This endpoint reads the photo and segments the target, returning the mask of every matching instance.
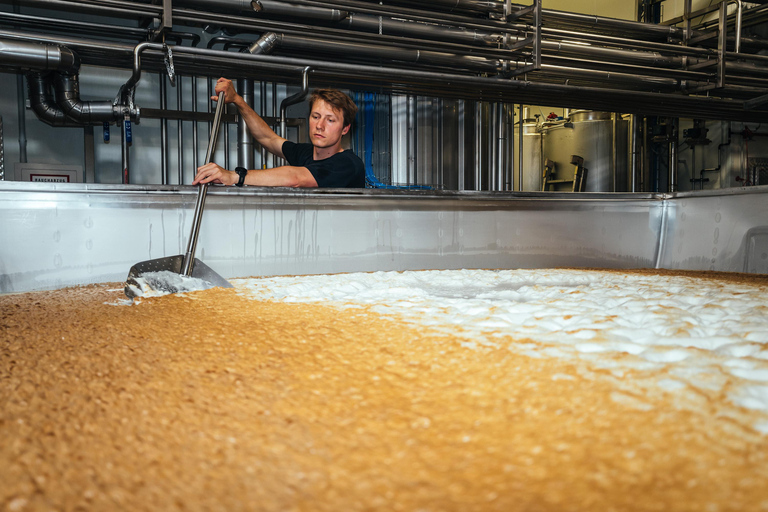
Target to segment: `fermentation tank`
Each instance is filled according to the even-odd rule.
[[[542,134],[539,128],[538,120],[529,118],[524,120],[523,125],[523,160],[524,164],[523,181],[522,191],[540,191],[542,179]],[[516,126],[515,137],[515,141],[519,136],[519,126]]]
[[[626,185],[628,145],[627,141],[628,123],[617,114],[584,110],[574,110],[567,119],[546,123],[542,126],[542,165],[545,158],[555,162],[555,180],[573,180],[575,166],[571,163],[573,154],[582,157],[584,161],[583,166],[588,169],[585,192],[606,192],[627,191]],[[572,189],[570,183],[555,184],[554,190],[567,191]],[[538,171],[539,176],[543,170],[540,165]]]

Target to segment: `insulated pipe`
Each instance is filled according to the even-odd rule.
[[[552,27],[560,26],[569,27],[588,27],[599,33],[636,33],[646,35],[662,41],[673,40],[681,40],[683,36],[683,30],[675,27],[622,20],[611,18],[547,9],[542,9],[542,21],[544,25]],[[429,9],[447,12],[471,12],[485,14],[503,15],[505,0],[434,0],[429,3]],[[328,6],[354,11],[357,5],[381,4],[378,0],[353,1],[331,1],[322,2]],[[391,3],[403,6],[423,10],[424,2],[420,0],[395,0]],[[519,5],[512,4],[512,14],[520,10],[530,7],[529,5]],[[296,2],[300,4],[309,4],[309,2]]]
[[[547,64],[542,64],[542,70],[556,76],[561,76],[566,79],[572,79],[576,78],[599,81],[604,83],[611,82],[642,85],[658,87],[679,88],[681,84],[679,80],[645,75],[637,75],[591,69],[586,69],[553,65]]]
[[[445,66],[453,69],[457,67],[495,73],[501,69],[500,61],[466,55],[460,55],[430,51],[413,50],[391,46],[334,41],[292,36],[283,34],[280,38],[280,44],[281,48],[315,52],[326,54],[335,54],[393,61]]]
[[[431,41],[438,40],[467,45],[479,45],[495,47],[503,40],[503,34],[499,32],[494,33],[468,29],[435,25],[364,14],[349,14],[345,20],[340,22],[338,26],[352,30],[363,31],[372,33],[419,38]]]
[[[58,127],[65,127],[82,126],[69,118],[55,102],[49,86],[47,78],[44,74],[37,72],[29,72],[27,76],[28,93],[32,110],[40,120],[51,126]],[[21,112],[23,116],[23,109]]]
[[[706,119],[738,120],[760,122],[764,117],[766,112],[743,109],[743,102],[709,97],[701,98],[647,92],[541,83],[420,70],[325,61],[321,62],[304,58],[279,57],[228,52],[189,47],[179,47],[174,50],[179,62],[188,62],[192,60],[199,67],[237,66],[250,73],[262,72],[266,69],[285,71],[290,71],[310,65],[325,79],[342,80],[352,77],[364,77],[377,83],[402,83],[409,87],[433,87],[450,83],[452,88],[446,92],[461,92],[470,97],[477,97],[479,92],[503,94],[508,98],[519,97],[529,103],[568,99],[572,105],[595,110],[612,110],[620,108],[628,112],[645,111],[648,115],[685,116]],[[155,43],[142,43],[160,54],[163,46]],[[134,73],[140,75],[140,69]]]
[[[15,27],[30,26],[37,30],[51,29],[58,30],[65,28],[74,33],[113,37],[117,35],[128,39],[139,40],[148,38],[150,33],[148,29],[133,28],[118,25],[94,23],[93,21],[83,22],[58,17],[48,17],[42,16],[3,12],[2,15],[6,23],[12,21]]]
[[[398,11],[391,8],[384,8],[379,4],[376,9],[371,3],[358,1],[330,2],[320,2],[309,0],[293,0],[298,6],[321,6],[325,8],[332,6],[353,10],[358,14],[365,13],[371,14],[378,19],[379,16],[394,18],[409,18],[412,25],[421,24],[416,22],[425,22],[430,25],[445,25],[449,23],[459,27],[501,31],[505,33],[514,33],[520,36],[525,37],[528,26],[523,24],[505,23],[500,21],[486,21],[453,15],[432,16],[416,9],[402,10]],[[579,33],[569,29],[547,28],[552,24],[546,24],[542,29],[543,37],[563,37],[571,41],[576,40],[608,42],[622,48],[647,49],[668,51],[679,54],[702,55],[708,54],[711,50],[700,48],[682,47],[674,44],[642,41],[609,35]],[[631,23],[636,29],[647,30],[655,30],[659,27],[641,23]],[[625,23],[620,20],[613,20],[609,18],[598,18],[599,22],[598,29],[609,25],[611,21]],[[608,33],[625,35],[627,31],[623,27]],[[289,27],[268,29],[289,33]],[[659,29],[665,33],[671,28],[662,26]],[[184,20],[192,21],[192,19],[181,15]],[[293,30],[293,35],[303,35]],[[382,25],[381,33],[385,32]],[[575,27],[582,26],[577,23]],[[592,20],[597,18],[587,17]],[[666,41],[667,37],[661,38]]]
[[[583,60],[587,58],[602,59],[610,63],[618,63],[637,64],[654,67],[675,68],[683,67],[682,57],[663,55],[657,51],[649,52],[597,47],[559,41],[542,41],[542,50],[546,52],[544,56],[558,55]]]
[[[43,71],[57,71],[77,73],[80,66],[80,59],[73,51],[66,47],[50,44],[43,44],[0,39],[0,66]]]
[[[238,166],[250,169],[254,169],[254,142],[248,130],[245,120],[243,116],[239,116],[237,133],[238,137]],[[254,81],[250,79],[238,79],[237,86],[239,92],[246,104],[252,105],[255,97],[254,88]]]
[[[254,159],[254,144],[247,127],[244,117],[239,115],[238,124],[238,165],[247,169],[251,169],[255,167]],[[271,53],[279,42],[278,34],[272,33],[266,33],[248,47],[247,52],[253,55],[266,54]],[[238,88],[244,100],[248,105],[252,104],[255,98],[254,80],[250,79],[240,79],[238,82]]]
[[[313,51],[336,52],[340,54],[352,54],[373,58],[385,58],[404,61],[423,62],[429,64],[452,66],[457,62],[462,62],[468,67],[495,72],[499,69],[499,61],[471,56],[458,56],[452,54],[429,51],[401,49],[388,46],[335,43],[290,35],[278,35],[270,33],[269,38],[263,37],[248,48],[256,49],[259,45],[270,49],[279,44],[286,48]],[[636,83],[645,82],[655,86],[679,87],[680,82],[676,79],[652,76],[657,66],[666,68],[682,65],[682,58],[666,58],[657,53],[600,49],[596,49],[589,55],[598,58],[604,58],[612,62],[635,62],[648,66],[628,73],[603,71],[574,67],[564,67],[546,63],[542,70],[561,76],[584,76],[594,79],[618,81],[628,83]],[[578,56],[577,45],[553,43],[551,47],[556,49],[557,54]],[[666,74],[676,73],[680,79],[695,80],[706,80],[706,73],[681,72],[667,71]],[[405,23],[414,26],[422,25],[414,23]]]
[[[432,0],[429,7],[434,7],[448,12],[465,11],[479,13],[502,12],[504,0]],[[396,0],[394,3],[408,6],[416,4],[420,6],[422,2],[411,2],[403,0]]]
[[[61,0],[23,0],[18,3],[24,6],[36,7],[74,12],[80,14],[92,14],[113,17],[118,17],[132,19],[158,17],[162,16],[163,11],[163,7],[144,3],[127,1],[113,0],[79,0],[75,1]]]
[[[122,115],[122,106],[108,101],[100,102],[82,102],[79,97],[79,86],[77,75],[80,65],[80,59],[71,49],[59,45],[30,43],[0,39],[0,65],[5,65],[43,71],[54,70],[53,83],[56,93],[56,101],[64,115],[76,121],[87,124],[120,119]],[[45,122],[54,126],[66,126],[58,112],[49,101],[47,86],[42,76],[33,74],[30,84],[30,101],[35,111]]]
[[[174,0],[173,5],[176,6],[197,8],[215,11],[231,13],[240,13],[251,12],[254,10],[250,0]]]
[[[298,92],[282,100],[280,107],[280,120],[281,136],[285,139],[287,135],[286,118],[287,110],[288,106],[301,102],[307,95],[309,91],[309,84],[308,75],[312,67],[308,66],[302,70],[302,89]]]
[[[348,16],[348,12],[343,10],[322,8],[318,7],[309,7],[288,2],[271,0],[257,0],[250,2],[253,11],[267,15],[284,16],[292,18],[296,17],[305,18],[326,22],[337,22],[342,20]]]
[[[124,110],[122,105],[114,105],[112,101],[80,101],[78,76],[72,76],[62,73],[55,73],[53,79],[56,101],[66,115],[76,121],[87,124],[91,124],[115,121],[123,119]]]

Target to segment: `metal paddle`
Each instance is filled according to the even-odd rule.
[[[192,225],[192,229],[185,254],[149,260],[137,263],[130,269],[124,290],[127,297],[133,298],[142,294],[147,287],[162,294],[216,287],[233,288],[230,283],[198,259],[194,258],[203,211],[209,183],[200,183],[198,187],[198,193]],[[224,91],[219,94],[205,162],[206,164],[211,162],[216,144],[222,115],[224,108]],[[188,281],[195,281],[191,285]]]

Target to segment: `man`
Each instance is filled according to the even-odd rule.
[[[273,155],[285,159],[289,165],[268,169],[247,170],[238,166],[237,171],[229,171],[212,162],[199,168],[193,184],[208,183],[241,186],[245,185],[258,186],[360,188],[365,188],[365,170],[363,162],[352,152],[341,147],[342,136],[348,133],[357,111],[356,105],[346,94],[334,89],[315,90],[310,96],[309,133],[311,144],[297,144],[278,136],[235,90],[232,80],[220,77],[215,88],[216,93],[225,92],[225,103],[234,103],[255,140]]]

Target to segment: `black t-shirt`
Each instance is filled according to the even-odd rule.
[[[298,144],[290,141],[285,141],[282,147],[283,153],[289,165],[294,166],[306,167],[314,177],[319,187],[334,188],[365,188],[365,169],[362,160],[351,151],[347,150],[336,154],[326,159],[318,160],[313,160],[313,144],[303,143]]]

